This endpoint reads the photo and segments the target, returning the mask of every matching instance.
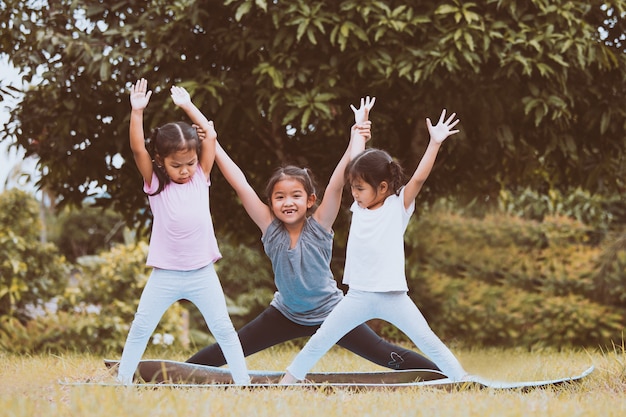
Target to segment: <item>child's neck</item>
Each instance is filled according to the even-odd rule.
[[[305,224],[306,218],[303,218],[302,220],[295,223],[283,223],[284,227],[288,232],[290,239],[290,249],[295,248],[298,242]]]

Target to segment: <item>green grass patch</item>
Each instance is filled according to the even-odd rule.
[[[468,371],[488,378],[508,381],[548,379],[577,374],[593,364],[596,368],[593,374],[579,383],[567,386],[537,389],[530,392],[467,389],[450,392],[435,388],[416,388],[354,392],[341,389],[334,390],[290,388],[255,389],[155,388],[138,387],[68,386],[59,384],[59,380],[113,382],[114,378],[105,369],[101,357],[81,354],[22,356],[0,353],[0,402],[3,416],[19,417],[44,416],[103,416],[151,417],[180,415],[233,416],[304,416],[319,415],[327,417],[348,415],[377,416],[393,415],[400,416],[515,416],[538,415],[560,416],[587,415],[618,416],[626,415],[626,352],[623,345],[609,350],[584,351],[580,350],[530,352],[526,350],[498,349],[465,350],[453,348]],[[334,348],[315,366],[314,371],[361,371],[382,369],[340,348]],[[249,369],[284,370],[297,351],[289,345],[261,352],[248,358]],[[167,359],[184,360],[189,352],[167,354]]]

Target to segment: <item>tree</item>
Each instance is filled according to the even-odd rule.
[[[23,70],[23,79],[31,82],[38,70],[42,81],[31,87],[5,127],[4,138],[15,137],[19,145],[38,155],[43,173],[40,185],[50,187],[65,204],[80,204],[92,185],[104,186],[110,198],[99,203],[115,207],[135,222],[146,220],[146,199],[128,147],[128,86],[137,79],[145,76],[155,92],[145,118],[147,129],[183,116],[171,103],[166,90],[174,83],[185,86],[201,109],[216,122],[219,137],[259,191],[272,168],[287,161],[312,167],[323,184],[346,145],[351,118],[349,105],[365,94],[379,98],[373,114],[374,146],[386,148],[412,170],[426,145],[425,117],[436,117],[444,106],[460,115],[462,134],[445,148],[424,194],[431,197],[455,193],[467,199],[494,197],[503,187],[530,186],[536,189],[580,187],[600,193],[623,192],[626,113],[626,58],[623,33],[626,2],[522,0],[445,1],[307,0],[196,0],[106,1],[62,0],[46,3],[8,0],[0,6],[3,33],[0,52],[8,54],[12,63]],[[224,182],[217,180],[211,194],[216,226],[243,235],[253,228]],[[118,167],[113,162],[118,154],[127,162]]]

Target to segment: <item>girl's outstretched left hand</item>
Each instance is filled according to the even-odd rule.
[[[371,109],[375,103],[375,97],[370,98],[369,96],[365,97],[366,98],[361,98],[360,105],[358,109],[353,106],[355,105],[350,105],[350,106],[354,113],[355,119],[355,124],[361,124],[369,119],[369,113]]]
[[[446,115],[446,111],[444,108],[439,119],[437,125],[433,126],[429,118],[426,119],[427,125],[431,140],[439,144],[441,143],[448,137],[459,132],[459,130],[452,130],[460,121],[459,119],[455,119],[457,113],[452,113],[448,118],[448,119],[444,121]]]

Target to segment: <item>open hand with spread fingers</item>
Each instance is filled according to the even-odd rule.
[[[434,126],[429,118],[426,119],[427,125],[431,140],[432,140],[436,143],[440,144],[448,137],[459,132],[459,130],[452,130],[460,121],[459,119],[455,119],[457,113],[453,113],[445,120],[446,115],[446,111],[444,108],[440,117],[438,123]]]
[[[355,119],[355,124],[360,124],[365,121],[369,120],[369,113],[372,107],[374,106],[376,98],[374,97],[370,98],[370,96],[366,96],[365,98],[361,98],[360,103],[360,107],[357,109],[354,105],[350,105],[350,106],[354,113]]]

